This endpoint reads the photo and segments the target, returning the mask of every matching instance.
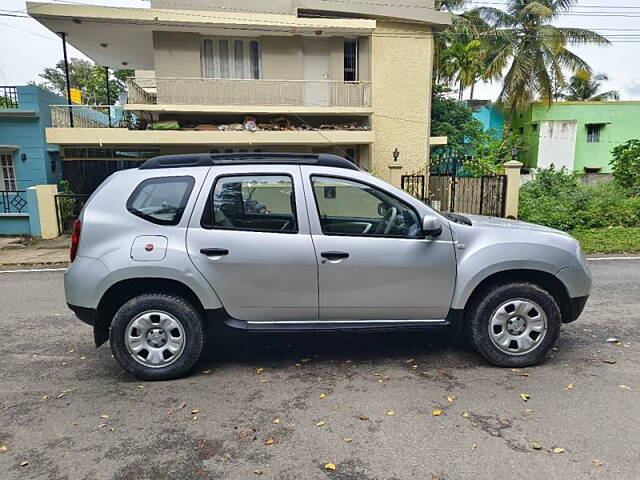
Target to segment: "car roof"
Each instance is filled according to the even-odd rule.
[[[167,168],[177,168],[211,166],[249,165],[254,164],[285,164],[322,166],[355,170],[361,170],[355,164],[344,158],[338,156],[326,154],[267,153],[256,153],[205,154],[192,154],[170,155],[155,157],[148,160],[138,168],[144,170]]]

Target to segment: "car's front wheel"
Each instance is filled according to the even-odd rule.
[[[533,284],[527,283],[513,283],[495,287],[471,304],[467,316],[467,332],[475,349],[492,364],[503,367],[524,367],[541,362],[548,352],[555,344],[559,336],[561,323],[561,314],[555,299],[548,292]]]
[[[204,327],[201,315],[195,307],[181,297],[165,294],[145,294],[133,298],[120,307],[113,319],[110,329],[110,342],[112,353],[122,367],[136,377],[143,380],[164,380],[178,378],[189,372],[200,358],[204,345]]]

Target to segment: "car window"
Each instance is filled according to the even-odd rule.
[[[295,198],[292,178],[287,175],[248,175],[246,176],[227,176],[219,178],[215,183],[208,206],[204,213],[202,224],[204,228],[230,229],[252,231],[291,233],[298,233],[295,203]]]
[[[381,190],[366,184],[350,180],[330,177],[312,176],[313,187],[323,233],[330,235],[372,236],[403,237],[417,237],[420,232],[418,216],[413,208],[396,198]]]
[[[189,176],[180,177],[165,177],[148,179],[140,183],[129,198],[126,205],[129,212],[150,222],[162,225],[177,225],[180,221],[194,185],[194,178]]]

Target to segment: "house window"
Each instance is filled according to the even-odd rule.
[[[358,55],[358,43],[357,39],[345,39],[344,44],[344,81],[358,81],[358,63],[357,59]]]
[[[604,124],[587,124],[587,143],[600,143],[600,138],[601,130],[604,128]]]
[[[261,75],[260,45],[257,40],[237,39],[218,38],[216,39],[204,39],[202,43],[201,52],[202,75],[206,78],[260,79]]]
[[[1,171],[0,169],[2,184],[2,188],[6,191],[13,191],[17,190],[16,185],[15,168],[13,156],[11,153],[0,153],[0,163]]]
[[[533,132],[537,132],[538,130],[539,125],[537,123],[533,123],[535,124],[532,124],[532,130]]]

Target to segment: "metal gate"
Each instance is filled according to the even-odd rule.
[[[454,168],[449,171],[432,171],[428,178],[424,175],[408,175],[402,176],[402,189],[419,199],[425,201],[438,210],[446,212],[453,212],[503,217],[505,216],[507,182],[505,175],[484,175],[480,176],[458,175],[458,168]]]
[[[88,194],[59,194],[55,196],[56,214],[59,230],[61,234],[68,234],[72,233],[72,228],[73,222],[77,219],[90,195]]]

